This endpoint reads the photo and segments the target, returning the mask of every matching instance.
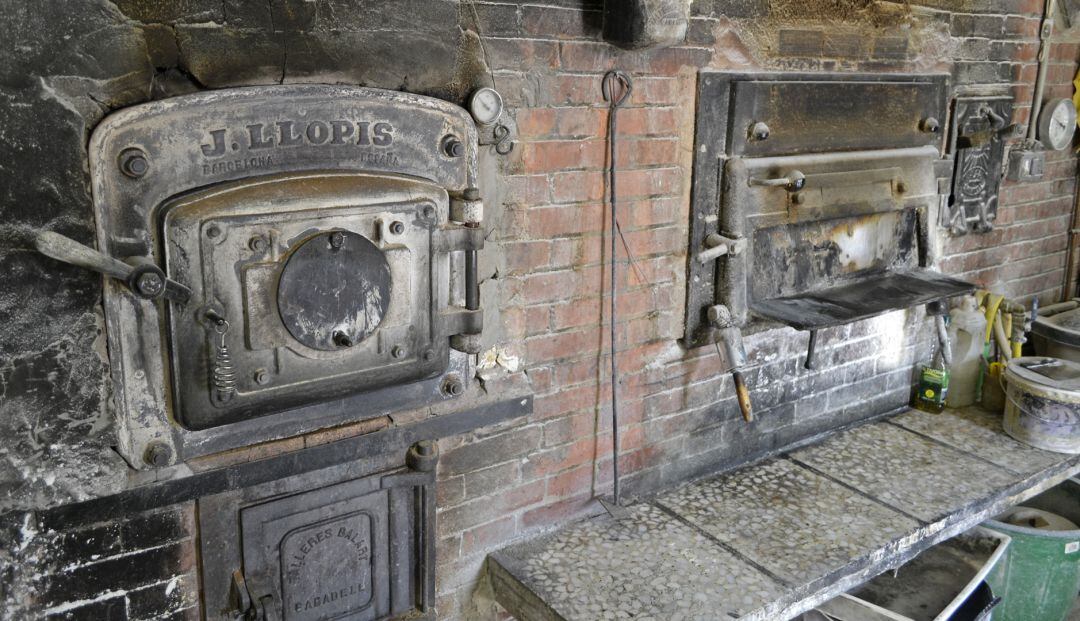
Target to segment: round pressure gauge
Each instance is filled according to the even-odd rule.
[[[470,98],[469,103],[469,109],[476,122],[481,125],[490,125],[496,122],[503,112],[503,101],[499,93],[492,88],[484,87],[475,91]]]
[[[1039,138],[1046,147],[1056,150],[1062,150],[1070,145],[1077,126],[1077,113],[1075,105],[1071,99],[1062,98],[1047,102],[1043,107],[1039,116]]]

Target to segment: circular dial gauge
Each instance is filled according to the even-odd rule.
[[[470,112],[478,124],[484,125],[488,125],[492,124],[499,119],[503,111],[503,101],[498,92],[486,86],[475,91],[472,95],[469,101],[469,108]]]
[[[1039,138],[1047,148],[1058,150],[1064,149],[1070,145],[1076,128],[1077,116],[1076,108],[1072,100],[1063,98],[1050,101],[1044,105],[1038,119],[1039,125]]]

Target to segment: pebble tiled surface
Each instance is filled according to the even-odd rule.
[[[545,602],[566,619],[596,620],[623,619],[666,621],[708,621],[737,617],[778,597],[783,589],[776,583],[687,525],[648,503],[630,507],[628,516],[615,520],[605,516],[575,524],[553,535],[535,540],[509,554],[496,553],[493,559],[516,576],[525,576],[530,590],[546,594]]]
[[[523,621],[595,621],[609,619],[780,621],[853,587],[931,544],[947,523],[963,529],[974,525],[1017,500],[1017,485],[1033,491],[1080,473],[1080,456],[1059,455],[1028,448],[1007,437],[993,417],[977,410],[932,415],[914,412],[835,434],[817,445],[668,492],[652,500],[633,505],[621,520],[603,516],[569,525],[556,532],[499,550],[489,558],[496,598]]]
[[[1001,417],[977,408],[967,408],[950,412],[951,415],[937,415],[913,410],[891,419],[892,423],[921,434],[929,436],[949,445],[975,455],[1015,473],[1022,474],[1034,473],[1061,461],[1060,455],[1028,446],[1012,439],[1006,435],[1002,427]]]
[[[689,485],[657,499],[657,503],[668,507],[789,583],[796,584],[808,582],[856,559],[860,559],[917,528],[918,523],[785,459],[747,468],[727,476]]]
[[[888,423],[878,423],[839,433],[821,444],[795,452],[791,457],[849,485],[862,492],[924,521],[934,521],[977,499],[991,494],[995,489],[1006,487],[1015,480],[1014,475],[954,448],[948,447]]]

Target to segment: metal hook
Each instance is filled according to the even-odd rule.
[[[604,100],[610,103],[610,107],[618,107],[622,106],[632,93],[632,84],[629,75],[620,70],[611,70],[605,74],[602,83],[602,88]],[[616,94],[613,89],[617,83],[620,91]]]
[[[496,152],[501,155],[506,155],[513,151],[514,143],[510,138],[511,133],[508,127],[502,124],[497,124],[493,130],[493,137],[495,142],[494,147]]]

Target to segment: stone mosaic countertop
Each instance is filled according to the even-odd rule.
[[[999,417],[975,408],[935,415],[913,411],[834,434],[820,443],[689,485],[632,505],[619,520],[605,515],[572,524],[557,531],[494,552],[487,566],[498,601],[521,621],[680,620],[778,620],[790,618],[907,561],[925,549],[966,530],[1010,506],[1031,497],[1080,472],[1080,457],[1046,452],[1015,442],[1002,431]]]

